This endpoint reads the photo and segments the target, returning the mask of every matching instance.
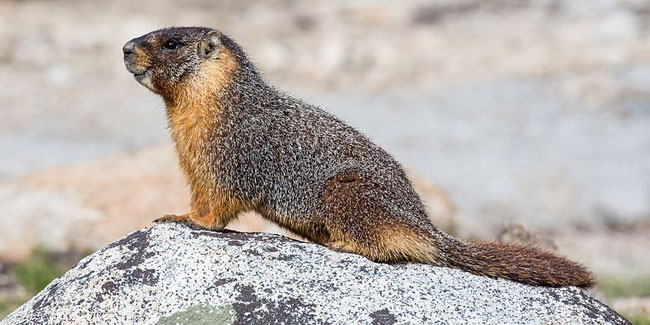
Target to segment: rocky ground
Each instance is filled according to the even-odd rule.
[[[510,281],[495,280],[454,269],[413,263],[398,265],[374,263],[361,256],[335,252],[319,245],[294,241],[284,237],[265,234],[229,233],[194,230],[179,224],[165,224],[134,232],[86,258],[5,319],[3,324],[119,323],[140,324],[421,324],[434,322],[444,324],[478,323],[487,324],[628,324],[621,316],[580,289],[533,287]]]
[[[63,0],[56,2],[34,1],[0,1],[0,110],[0,206],[5,212],[0,219],[0,255],[9,261],[23,260],[37,243],[55,250],[98,248],[162,214],[187,210],[187,193],[170,149],[161,101],[135,82],[124,69],[120,50],[124,41],[159,27],[174,25],[205,25],[220,28],[239,40],[271,83],[316,103],[345,118],[390,151],[412,171],[436,218],[443,227],[464,237],[496,239],[505,223],[519,222],[541,242],[591,267],[602,278],[638,278],[650,284],[650,105],[650,5],[641,0],[558,0],[318,1],[129,1],[96,2]],[[280,230],[247,216],[237,229]],[[620,308],[648,308],[647,298],[624,298]]]

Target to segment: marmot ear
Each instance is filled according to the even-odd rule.
[[[198,50],[201,57],[206,59],[211,57],[218,52],[219,44],[219,39],[217,31],[212,31],[207,34],[204,37],[198,45]]]

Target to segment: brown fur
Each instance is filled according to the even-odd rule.
[[[460,246],[451,257],[451,266],[461,266],[466,270],[473,273],[493,277],[499,277],[530,284],[554,287],[564,286],[568,283],[580,287],[591,287],[596,283],[593,275],[578,264],[551,253],[530,247],[494,242],[471,242]]]

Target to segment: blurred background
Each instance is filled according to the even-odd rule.
[[[218,28],[238,41],[272,85],[325,108],[357,127],[394,155],[409,170],[437,225],[463,238],[514,241],[550,249],[587,265],[601,281],[594,294],[637,323],[650,323],[650,2],[643,0],[563,0],[247,1],[13,1],[1,0],[0,5],[0,223],[0,316],[8,313],[83,256],[167,213],[183,213],[188,211],[188,191],[180,174],[167,130],[163,101],[138,84],[123,66],[121,47],[127,40],[166,26],[200,25]],[[232,229],[283,232],[248,213]]]

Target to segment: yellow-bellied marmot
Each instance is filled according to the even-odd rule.
[[[380,262],[411,261],[456,268],[477,274],[508,279],[534,285],[590,287],[595,283],[592,274],[578,264],[553,254],[529,247],[491,242],[465,242],[444,233],[431,224],[422,203],[400,165],[386,152],[350,126],[319,108],[280,92],[266,83],[238,45],[226,35],[209,28],[182,27],[158,30],[129,41],[123,48],[126,66],[139,82],[164,98],[171,132],[182,169],[191,188],[191,213],[179,216],[169,215],[158,220],[181,222],[208,229],[222,229],[241,212],[251,210],[315,242],[340,250],[363,255]]]

